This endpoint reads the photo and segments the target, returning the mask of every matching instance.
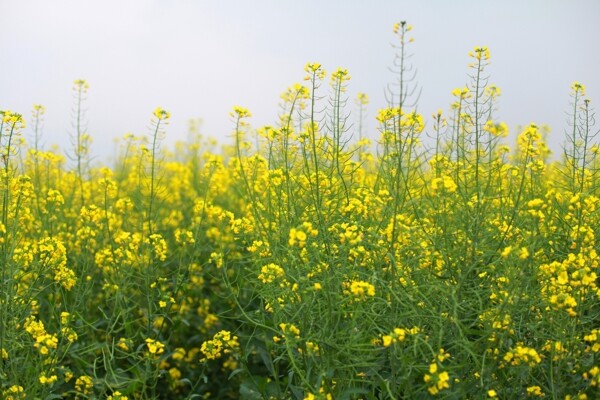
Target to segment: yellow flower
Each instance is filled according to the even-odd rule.
[[[8,110],[3,110],[5,111],[0,111],[0,115],[2,115],[2,122],[8,125],[9,127],[17,129],[21,129],[25,128],[25,122],[21,114],[15,113]]]
[[[305,80],[318,79],[322,79],[325,77],[326,73],[321,64],[319,63],[313,62],[315,63],[307,63],[304,69],[308,74],[309,75],[305,77]]]
[[[541,358],[535,349],[523,346],[524,345],[518,345],[506,353],[504,357],[504,361],[509,362],[511,365],[516,366],[524,364],[532,367],[542,362]]]
[[[600,367],[596,366],[593,366],[589,371],[589,373],[587,372],[583,374],[585,380],[590,379],[590,383],[592,387],[599,387],[600,385]]]
[[[213,360],[221,357],[226,354],[229,354],[233,351],[239,348],[239,344],[237,336],[233,336],[229,331],[222,330],[213,336],[214,339],[203,342],[201,346],[200,351],[204,354],[205,358],[203,358],[199,361]]]
[[[403,342],[408,334],[416,334],[420,332],[420,330],[418,327],[414,327],[410,329],[398,328],[394,328],[392,332],[388,334],[381,337],[383,347],[388,347],[396,343]],[[446,358],[439,360],[442,361]]]
[[[441,390],[449,388],[449,375],[447,371],[443,371],[438,373],[438,366],[436,362],[429,365],[429,374],[424,374],[424,380],[428,385],[428,392],[432,395],[438,394]]]
[[[117,391],[116,390],[113,394],[108,396],[107,399],[108,400],[128,400],[128,397],[121,394],[121,392]]]
[[[320,349],[319,345],[313,342],[309,341],[307,341],[306,344],[306,348],[309,354],[314,355],[319,355]]]
[[[230,116],[236,118],[242,118],[251,117],[252,115],[247,108],[246,108],[239,106],[234,106],[232,112],[230,112]]]
[[[290,335],[296,339],[300,339],[300,331],[295,325],[291,324],[284,323],[280,323],[279,326],[283,333],[287,335]]]
[[[295,83],[292,87],[293,90],[299,98],[308,99],[309,95],[309,89],[305,86],[299,83]]]
[[[72,343],[74,342],[78,339],[78,335],[72,328],[68,327],[62,327],[61,330],[62,336],[66,338],[68,342]]]
[[[171,114],[167,111],[164,109],[160,107],[158,107],[154,110],[153,114],[159,121],[166,120],[167,120],[170,118]]]
[[[382,338],[382,343],[384,347],[389,347],[393,342],[393,337],[390,335],[383,335]]]
[[[413,25],[407,25],[407,21],[399,21],[401,22],[396,22],[393,26],[393,31],[395,34],[407,32],[411,31],[413,29]]]
[[[298,229],[292,228],[291,227],[289,234],[289,238],[288,243],[291,247],[292,246],[298,245],[298,247],[302,248],[305,246],[307,238],[307,234],[303,231]]]
[[[42,321],[36,321],[34,316],[29,316],[26,320],[24,326],[25,330],[32,336],[35,341],[34,346],[42,355],[47,355],[50,353],[50,349],[56,349],[58,345],[58,339],[55,335],[47,333],[45,329],[44,325]]]
[[[511,246],[507,246],[502,250],[501,255],[502,258],[507,258],[510,254],[512,250],[512,248]]]
[[[68,312],[61,312],[60,316],[61,324],[64,325],[68,324],[70,317],[70,313]]]
[[[526,259],[528,258],[530,254],[527,248],[526,247],[522,247],[519,252],[519,258],[522,259]]]
[[[0,393],[0,398],[4,399],[5,400],[16,400],[25,399],[27,395],[25,392],[23,387],[18,385],[12,385]]]
[[[78,377],[75,383],[75,389],[80,393],[86,394],[90,394],[93,387],[93,383],[92,378],[86,375],[85,375]]]
[[[51,385],[57,381],[58,379],[56,375],[52,375],[48,376],[44,373],[43,372],[41,376],[40,374],[39,381],[40,383],[46,385]]]
[[[173,360],[179,361],[184,359],[186,355],[186,350],[183,348],[180,347],[175,349],[172,355]]]
[[[485,131],[489,132],[492,136],[499,137],[507,137],[509,131],[508,126],[504,123],[494,123],[494,122],[490,120],[488,121],[487,121],[483,128]]]
[[[117,347],[124,351],[129,351],[130,349],[128,340],[124,338],[120,338],[118,344],[117,342]]]
[[[145,243],[151,244],[154,255],[158,260],[162,261],[166,260],[167,254],[167,244],[164,238],[159,234],[151,234]]]
[[[585,86],[582,84],[576,81],[571,85],[571,89],[573,93],[574,94],[582,96],[586,95],[585,94]]]
[[[468,98],[471,96],[470,91],[468,87],[464,87],[462,88],[456,88],[452,91],[452,95],[456,97],[458,97],[462,99]]]
[[[469,57],[470,56],[478,60],[481,60],[486,61],[490,59],[490,53],[488,48],[484,46],[485,47],[475,47],[473,51],[469,53]]]
[[[353,280],[349,282],[344,282],[344,294],[351,295],[356,299],[354,300],[363,301],[368,297],[375,297],[375,287],[371,283],[363,281],[357,280]]]
[[[258,278],[262,283],[266,284],[275,282],[280,280],[284,277],[285,273],[282,267],[273,263],[271,263],[266,265],[261,268],[261,272],[258,276]]]
[[[528,397],[529,396],[534,396],[543,397],[544,395],[544,393],[542,391],[540,386],[531,386],[526,389]]]
[[[380,123],[385,124],[389,122],[393,121],[399,117],[404,116],[404,112],[401,111],[399,107],[392,107],[390,108],[380,109],[376,118]]]
[[[177,368],[173,367],[169,369],[169,375],[172,380],[177,380],[181,379],[182,374],[180,370]]]
[[[322,65],[319,63],[314,62],[316,63],[307,63],[304,69],[307,73],[314,73],[318,71],[322,68]]]
[[[491,97],[497,97],[501,95],[501,91],[499,87],[495,85],[488,85],[490,86],[486,87],[486,93]]]
[[[357,95],[357,100],[358,104],[363,105],[365,105],[369,103],[369,98],[367,94],[360,92]]]
[[[350,75],[348,74],[348,70],[343,68],[338,68],[332,73],[331,78],[331,82],[332,84],[336,84],[337,82],[341,83],[350,80]]]
[[[82,90],[80,91],[85,92],[89,89],[89,85],[87,81],[83,79],[76,79],[73,84],[75,90]]]
[[[438,362],[442,362],[446,360],[451,357],[450,353],[446,352],[443,348],[440,348],[437,356],[435,357],[440,361]]]
[[[153,356],[157,356],[163,354],[165,345],[159,341],[149,338],[145,339],[145,340],[148,350],[149,353]]]
[[[456,192],[458,187],[453,178],[444,174],[443,176],[436,178],[432,179],[431,183],[431,187],[433,194],[437,194],[439,192],[447,193],[450,194]]]

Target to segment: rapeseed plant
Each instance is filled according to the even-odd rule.
[[[418,89],[410,60],[412,26],[403,21],[393,25],[396,54],[393,63],[394,82],[388,88],[386,105],[374,114],[380,136],[376,141],[367,129],[368,95],[361,92],[354,100],[359,112],[356,130],[350,126],[347,106],[351,72],[341,67],[328,74],[319,62],[306,64],[303,84],[295,83],[283,92],[276,124],[254,130],[250,126],[251,111],[239,106],[232,107],[233,146],[216,153],[214,142],[201,136],[194,120],[189,139],[169,149],[162,145],[171,114],[160,107],[150,112],[150,135],[124,135],[114,167],[93,166],[85,116],[87,81],[74,82],[72,166],[56,151],[41,148],[45,107],[32,107],[32,144],[24,143],[25,120],[19,113],[0,111],[0,280],[0,394],[3,399],[46,398],[105,398],[114,400],[205,397],[220,398],[366,399],[371,398],[521,398],[528,397],[595,398],[600,394],[600,333],[598,325],[600,290],[598,158],[593,109],[581,82],[571,85],[569,133],[560,158],[550,162],[546,128],[535,123],[521,128],[512,147],[507,143],[509,128],[495,116],[502,90],[489,83],[490,49],[478,45],[468,54],[469,82],[453,91],[449,111],[437,110],[429,123],[417,110]]]

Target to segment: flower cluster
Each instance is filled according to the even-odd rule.
[[[214,360],[219,358],[226,354],[230,354],[238,349],[240,345],[238,341],[238,337],[233,335],[228,331],[222,330],[214,335],[213,339],[203,342],[200,350],[204,356],[200,361]]]

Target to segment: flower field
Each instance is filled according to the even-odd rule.
[[[342,67],[328,74],[318,62],[305,65],[304,80],[283,92],[276,125],[250,129],[251,111],[239,106],[232,109],[233,144],[220,149],[194,131],[187,142],[168,148],[163,144],[171,114],[159,107],[151,115],[151,129],[146,136],[123,136],[117,161],[109,168],[91,162],[92,139],[81,124],[88,82],[75,80],[75,131],[69,156],[39,147],[44,107],[35,106],[30,120],[8,110],[1,112],[0,206],[0,399],[306,399],[519,398],[592,399],[600,397],[600,160],[593,110],[582,83],[573,83],[562,154],[552,156],[546,145],[546,128],[532,124],[521,129],[515,140],[508,140],[509,127],[495,119],[501,89],[488,83],[489,49],[477,46],[469,55],[469,84],[453,91],[454,103],[429,117],[417,113],[408,54],[411,27],[403,21],[393,27],[397,43],[394,81],[387,106],[376,113],[377,137],[349,120],[368,108],[368,97],[360,93],[354,108],[346,94],[351,75]],[[33,132],[34,140],[25,143],[25,132]]]

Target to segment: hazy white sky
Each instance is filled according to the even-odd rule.
[[[384,88],[394,78],[387,69],[394,59],[392,25],[403,19],[414,25],[412,50],[422,92],[418,108],[426,117],[439,108],[447,110],[452,99],[451,90],[467,83],[467,53],[477,45],[487,45],[491,52],[490,81],[503,89],[497,118],[508,123],[511,129],[533,122],[551,125],[553,148],[562,141],[571,82],[577,80],[585,84],[590,99],[600,101],[600,0],[479,0],[467,1],[265,0],[243,1],[163,0],[0,0],[0,108],[20,112],[29,119],[33,103],[47,106],[44,130],[45,143],[69,147],[68,133],[72,133],[72,81],[83,77],[91,84],[86,105],[89,133],[94,137],[93,154],[103,157],[111,154],[113,139],[126,133],[147,134],[152,110],[159,105],[172,112],[172,121],[167,130],[168,143],[185,138],[189,118],[203,118],[203,134],[225,139],[233,128],[228,113],[234,104],[248,107],[254,115],[250,123],[255,127],[276,122],[280,94],[291,84],[301,81],[306,61],[320,61],[328,71],[345,66],[352,76],[348,94],[353,98],[357,92],[366,92],[370,97],[368,128],[373,139],[377,136],[374,114],[385,105]]]

